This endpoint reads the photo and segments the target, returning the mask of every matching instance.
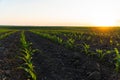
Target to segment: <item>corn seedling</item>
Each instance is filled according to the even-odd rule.
[[[97,49],[96,51],[98,55],[98,57],[101,61],[102,60],[105,54],[104,55],[103,50]]]
[[[119,72],[120,68],[120,54],[117,48],[114,48],[115,54],[116,52],[115,63],[115,69],[117,73]]]
[[[69,48],[73,48],[74,46],[74,44],[75,40],[71,38],[69,38],[66,43],[66,47]]]
[[[91,38],[91,36],[87,37],[87,40],[90,40]]]
[[[110,45],[114,44],[113,43],[112,39],[110,39]]]
[[[103,44],[103,40],[101,38],[100,40],[100,44]]]
[[[100,49],[96,49],[96,53],[97,53],[99,59],[102,60],[105,56],[106,55],[111,53],[113,51],[107,50],[104,51]]]
[[[89,45],[85,43],[84,42],[83,46],[85,54],[86,54],[89,55],[87,54],[91,51],[89,51],[90,47],[90,45]]]

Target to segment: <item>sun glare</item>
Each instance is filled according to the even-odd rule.
[[[115,21],[114,20],[104,19],[100,19],[98,20],[94,20],[93,23],[95,26],[114,26],[115,25]]]
[[[106,5],[102,6],[103,7],[100,6],[96,8],[95,7],[95,11],[91,12],[91,17],[92,15],[91,22],[92,23],[94,24],[92,25],[99,26],[112,26],[116,25],[116,23],[117,17],[115,12],[111,6],[110,7],[106,7]]]
[[[103,15],[101,16],[96,16],[92,21],[92,23],[96,26],[114,26],[116,22],[116,19],[113,17]]]
[[[98,21],[95,22],[95,26],[113,26],[115,24],[111,21],[106,21],[102,20],[104,21],[100,21],[96,22]]]

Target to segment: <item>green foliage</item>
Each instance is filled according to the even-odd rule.
[[[102,59],[106,56],[105,55],[112,53],[112,51],[108,50],[96,49],[96,53],[97,53],[99,59],[102,60],[104,60]]]
[[[42,37],[53,41],[57,43],[62,44],[63,42],[64,41],[60,38],[54,35],[52,37],[51,35],[46,33],[35,32],[31,31],[36,34],[37,34]]]
[[[75,40],[71,38],[69,38],[65,44],[66,47],[69,48],[73,48],[74,46],[74,44]]]
[[[116,52],[115,63],[115,69],[117,73],[119,72],[120,68],[120,54],[117,48],[114,48],[115,54]]]
[[[32,43],[27,42],[24,34],[24,31],[22,31],[21,34],[20,43],[21,41],[22,50],[21,48],[22,56],[19,58],[22,59],[24,62],[24,64],[20,67],[30,74],[31,78],[34,80],[36,80],[36,75],[34,69],[34,67],[32,61],[32,57],[33,53],[37,50],[33,50],[31,47],[31,45]]]
[[[85,43],[84,42],[83,46],[85,54],[89,55],[90,51],[90,45],[89,45]]]
[[[112,39],[110,39],[110,45],[114,44],[113,43]]]
[[[116,69],[115,67],[116,72],[118,72],[120,68],[120,55],[118,49],[117,49],[120,45],[120,35],[119,31],[114,31],[113,30],[114,34],[113,33],[108,31],[109,32],[105,31],[107,32],[101,31],[96,30],[98,29],[92,30],[95,32],[89,31],[91,30],[84,29],[84,31],[81,27],[81,30],[63,30],[65,29],[61,30],[49,30],[50,28],[48,30],[44,30],[32,31],[34,33],[39,35],[44,38],[48,39],[52,41],[63,45],[68,48],[75,48],[73,49],[77,51],[81,50],[81,52],[83,52],[87,55],[96,55],[92,57],[98,57],[100,61],[106,60],[108,60],[104,58],[108,56],[107,55],[112,53],[116,53],[115,62],[115,63]],[[108,58],[110,59],[109,61],[109,62],[113,61],[111,59],[113,57]],[[81,44],[82,46],[83,49],[81,49]],[[114,49],[115,45],[117,48]],[[88,42],[89,40],[90,42]],[[90,45],[88,44],[90,43]],[[83,44],[84,43],[86,44]],[[92,46],[94,47],[91,47]],[[97,48],[99,49],[96,49]],[[108,49],[110,50],[107,50]]]
[[[87,40],[90,40],[91,38],[91,36],[89,36],[88,35]]]
[[[7,37],[8,36],[16,32],[17,31],[13,31],[5,33],[0,36],[0,40]]]
[[[42,37],[48,39],[52,41],[63,45],[64,43],[66,47],[69,48],[73,48],[74,47],[74,43],[76,41],[72,38],[67,39],[69,40],[63,42],[63,39],[59,37],[55,36],[57,35],[52,35],[45,33],[36,32],[32,31],[33,33],[37,34]],[[70,37],[72,36],[70,35],[66,35]],[[65,33],[64,35],[66,36]],[[60,34],[59,32],[58,34]],[[56,34],[56,33],[55,32],[55,34]]]
[[[103,52],[103,50],[97,49],[96,51],[98,55],[98,57],[101,61],[105,55]]]
[[[103,44],[103,40],[101,38],[100,40],[100,44]]]

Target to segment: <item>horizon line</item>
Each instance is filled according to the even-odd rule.
[[[84,26],[85,25],[76,26],[72,25],[68,26],[64,25],[66,26],[62,25],[58,26],[59,25],[48,25],[50,26],[46,25],[41,25],[43,26],[35,25],[0,25],[1,28],[2,26],[5,27],[120,27],[120,26],[90,26],[92,25]]]

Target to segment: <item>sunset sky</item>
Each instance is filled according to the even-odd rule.
[[[27,25],[44,26],[120,26],[120,0],[0,0],[0,25]]]

